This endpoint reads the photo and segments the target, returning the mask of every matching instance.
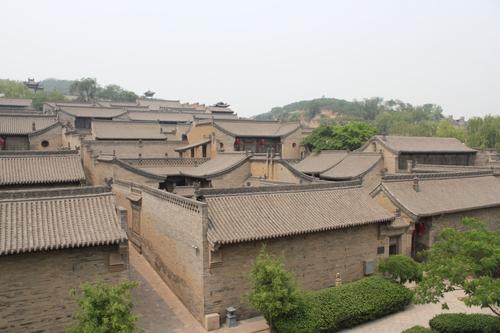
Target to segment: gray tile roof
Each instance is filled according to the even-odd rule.
[[[481,174],[476,175],[462,176],[458,174],[445,175],[440,176],[440,174],[432,175],[420,175],[421,179],[418,181],[419,191],[414,191],[412,179],[388,181],[384,181],[381,186],[383,191],[398,205],[413,216],[422,217],[470,210],[488,207],[500,206],[500,183],[494,176]]]
[[[0,199],[0,255],[4,255],[20,253],[102,245],[115,244],[125,241],[127,237],[120,225],[115,210],[115,198],[112,193],[80,194],[73,194],[74,190],[68,190],[66,195],[64,190],[57,191],[51,195],[52,191],[48,190],[44,196],[36,196],[30,197],[30,191],[23,192],[26,198],[18,199]],[[20,191],[12,191],[17,195]]]
[[[27,107],[31,106],[33,100],[29,99],[9,98],[0,98],[0,106],[8,106],[23,107]]]
[[[138,122],[132,121],[128,121],[94,120],[92,123],[92,134],[95,139],[102,139],[111,140],[115,139],[122,140],[128,139],[129,140],[136,140],[140,139],[147,140],[163,140],[167,139],[167,134],[162,131],[162,127],[158,122],[152,121],[142,121]]]
[[[360,177],[366,173],[381,159],[381,155],[378,153],[352,153],[347,156],[339,163],[332,168],[324,172],[320,176],[320,178],[335,180],[343,180],[355,178]]]
[[[245,137],[280,137],[287,136],[300,128],[300,122],[288,122],[268,121],[246,120],[241,119],[235,120],[218,119],[214,121],[214,126],[220,130],[232,136]]]
[[[274,238],[325,231],[393,220],[393,216],[380,206],[358,187],[332,189],[302,190],[297,186],[295,190],[277,191],[272,187],[265,187],[268,192],[238,194],[234,195],[208,196],[204,198],[208,204],[209,226],[207,235],[209,242],[216,244],[225,244]]]
[[[49,127],[57,123],[57,119],[55,116],[27,115],[8,115],[0,114],[0,134],[7,135],[26,135]]]
[[[127,116],[132,120],[145,120],[167,122],[188,122],[193,120],[193,114],[189,113],[171,112],[167,112],[157,111],[159,112],[151,111],[128,111]]]
[[[7,152],[0,154],[0,186],[15,185],[50,184],[56,184],[80,182],[85,181],[85,176],[80,156],[76,151],[46,152],[47,151],[39,152],[29,151],[31,152]]]
[[[144,173],[145,176],[157,176],[163,178],[170,176],[180,175],[183,170],[190,170],[207,162],[208,158],[146,158],[140,159],[134,158],[136,159],[118,159],[114,160],[114,163],[136,173]]]
[[[86,107],[80,106],[76,107],[70,106],[64,106],[59,109],[63,112],[75,117],[92,118],[112,118],[120,116],[126,112],[123,108],[112,108],[85,106]]]
[[[318,174],[323,172],[331,168],[337,164],[343,159],[347,156],[347,151],[324,150],[318,153],[312,153],[298,163],[293,166],[298,170],[304,173],[314,174]]]
[[[443,153],[473,153],[477,151],[470,148],[455,138],[425,137],[399,136],[388,135],[384,136],[378,135],[374,137],[389,149],[395,152],[402,152]]]
[[[212,159],[201,165],[201,166],[184,169],[180,171],[181,175],[193,177],[198,178],[210,178],[230,171],[243,164],[243,163],[252,157],[243,152],[232,152],[230,153],[219,153]]]

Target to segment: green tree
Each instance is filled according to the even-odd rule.
[[[452,137],[456,138],[461,141],[464,142],[466,141],[466,135],[467,135],[465,127],[455,126],[449,123],[449,121],[445,120],[441,120],[438,124],[436,130],[436,136],[441,137]]]
[[[450,228],[446,228],[440,233],[437,241],[432,248],[422,253],[425,262],[423,263],[424,277],[417,287],[415,301],[419,303],[438,303],[446,291],[463,290],[466,295],[463,301],[468,306],[476,305],[490,308],[496,315],[500,315],[500,232],[488,230],[483,222],[473,218],[464,218],[463,223],[469,228],[464,232]],[[442,307],[448,308],[445,302]]]
[[[472,147],[485,148],[495,148],[500,149],[500,116],[493,116],[489,115],[482,118],[477,117],[470,119],[467,123],[467,144]]]
[[[70,92],[77,95],[79,101],[84,102],[91,102],[95,100],[98,89],[97,80],[94,78],[83,78],[73,82],[70,87]]]
[[[370,139],[377,132],[375,127],[369,123],[361,122],[351,122],[346,124],[322,125],[314,130],[309,136],[304,139],[304,144],[311,149],[316,151],[332,149],[335,150],[354,150],[360,147]]]
[[[138,97],[134,92],[125,90],[121,87],[115,84],[111,84],[103,88],[98,88],[97,96],[98,98],[108,100],[122,102],[134,102]]]
[[[422,270],[419,263],[418,263],[410,257],[403,255],[393,255],[381,260],[378,268],[380,272],[390,276],[392,279],[401,284],[408,282],[419,281],[422,279]]]
[[[298,308],[298,303],[299,295],[293,278],[291,274],[285,270],[281,262],[277,259],[270,256],[263,246],[252,268],[250,273],[251,291],[248,297],[250,304],[264,316],[271,328],[275,320],[291,313]]]
[[[89,283],[82,284],[78,293],[74,289],[72,292],[76,297],[77,302],[79,306],[79,310],[76,316],[77,322],[72,326],[67,329],[67,333],[130,333],[135,332],[138,328],[136,324],[138,317],[132,314],[133,304],[131,300],[130,290],[139,284],[134,281],[124,281],[116,285],[109,285],[99,281],[93,284]]]

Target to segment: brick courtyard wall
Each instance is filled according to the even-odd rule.
[[[54,150],[63,146],[62,133],[62,126],[58,124],[57,126],[33,135],[29,135],[30,146],[30,150]],[[42,144],[43,141],[46,141],[50,144],[46,147],[43,147]]]
[[[215,177],[211,179],[211,183],[214,188],[240,187],[250,175],[250,163],[247,159],[247,161],[233,170],[220,176]]]
[[[454,228],[463,231],[467,229],[461,222],[464,217],[473,217],[478,218],[485,222],[490,230],[494,230],[496,231],[500,230],[500,207],[496,207],[494,208],[490,208],[474,210],[463,212],[450,214],[446,214],[425,219],[426,226],[425,239],[426,241],[425,246],[431,246],[435,241],[437,236],[442,229],[447,228]]]
[[[291,271],[295,277],[300,287],[309,290],[314,290],[334,286],[336,273],[341,273],[342,280],[346,282],[358,279],[363,277],[363,261],[369,259],[377,261],[387,255],[387,249],[383,255],[377,255],[377,246],[388,246],[387,236],[379,239],[379,225],[373,224],[364,226],[339,230],[271,240],[266,243],[268,252],[281,258],[287,270]],[[238,318],[247,318],[257,314],[244,300],[244,295],[249,292],[248,275],[254,261],[264,242],[249,242],[237,244],[221,246],[217,255],[221,262],[212,262],[205,274],[206,278],[205,291],[205,313],[219,313],[222,318],[225,314],[225,308],[232,306],[237,307]]]
[[[305,150],[304,149],[302,142],[306,135],[304,135],[301,128],[298,128],[297,130],[286,137],[282,138],[282,159],[302,159],[301,153]]]
[[[130,238],[139,248],[143,255],[169,287],[201,323],[203,319],[203,275],[204,271],[203,264],[206,260],[208,246],[206,241],[207,217],[206,204],[178,196],[164,191],[154,190],[145,186],[124,181],[116,180],[113,187],[118,203],[127,210]],[[134,209],[131,202],[127,197],[131,194],[142,197]]]
[[[77,288],[83,281],[95,281],[98,277],[105,281],[114,282],[128,278],[128,269],[122,267],[120,271],[115,271],[108,266],[108,259],[111,253],[118,251],[118,245],[49,251],[0,256],[0,332],[18,333],[25,332],[54,333],[63,332],[66,327],[73,322],[72,316],[77,308],[76,303],[70,295],[70,289]]]

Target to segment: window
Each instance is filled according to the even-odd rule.
[[[295,148],[296,147],[296,143],[294,143],[296,142],[292,143],[292,148]]]
[[[187,141],[188,139],[187,135],[186,134],[182,134],[181,138],[183,142],[184,141]]]
[[[191,158],[194,158],[195,154],[194,148],[191,148],[190,150],[190,154]]]
[[[207,157],[207,147],[208,146],[204,145],[202,147],[202,157],[205,157],[203,158]]]
[[[41,143],[41,146],[44,147],[44,148],[49,146],[49,142],[47,140],[43,140]]]
[[[380,246],[378,247],[377,248],[377,254],[380,255],[385,253],[385,248],[384,246]]]

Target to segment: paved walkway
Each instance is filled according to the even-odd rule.
[[[139,317],[139,326],[144,329],[149,333],[175,333],[179,332],[205,333],[207,332],[202,326],[191,314],[167,286],[142,255],[139,254],[131,244],[129,247],[129,255],[131,275],[131,279],[136,280],[140,282],[140,286],[133,291],[132,295],[134,303],[134,311]]]
[[[482,309],[478,307],[474,307],[470,308],[465,306],[465,304],[458,299],[464,295],[462,291],[456,291],[445,294],[445,300],[448,304],[450,310],[442,310],[441,304],[410,305],[405,311],[399,312],[365,324],[360,325],[354,328],[342,331],[344,333],[370,333],[374,332],[395,333],[399,333],[408,328],[418,325],[429,327],[428,322],[436,315],[442,313],[455,313],[459,312],[470,313],[479,313],[492,314],[489,309]]]
[[[140,282],[140,286],[132,292],[136,313],[140,316],[139,325],[149,333],[162,333],[166,332],[173,333],[187,332],[192,333],[203,333],[207,332],[202,326],[191,314],[167,286],[145,259],[130,244],[129,251],[131,278]],[[360,325],[354,328],[342,331],[344,333],[370,333],[374,332],[399,333],[406,329],[416,325],[428,327],[428,321],[440,313],[454,313],[459,312],[492,314],[488,309],[482,309],[478,307],[468,308],[459,299],[464,296],[460,290],[446,294],[445,299],[451,310],[442,310],[440,304],[411,305],[405,310],[365,324]],[[241,321],[238,326],[233,328],[224,327],[213,333],[243,333],[268,332],[267,326],[262,316]]]

